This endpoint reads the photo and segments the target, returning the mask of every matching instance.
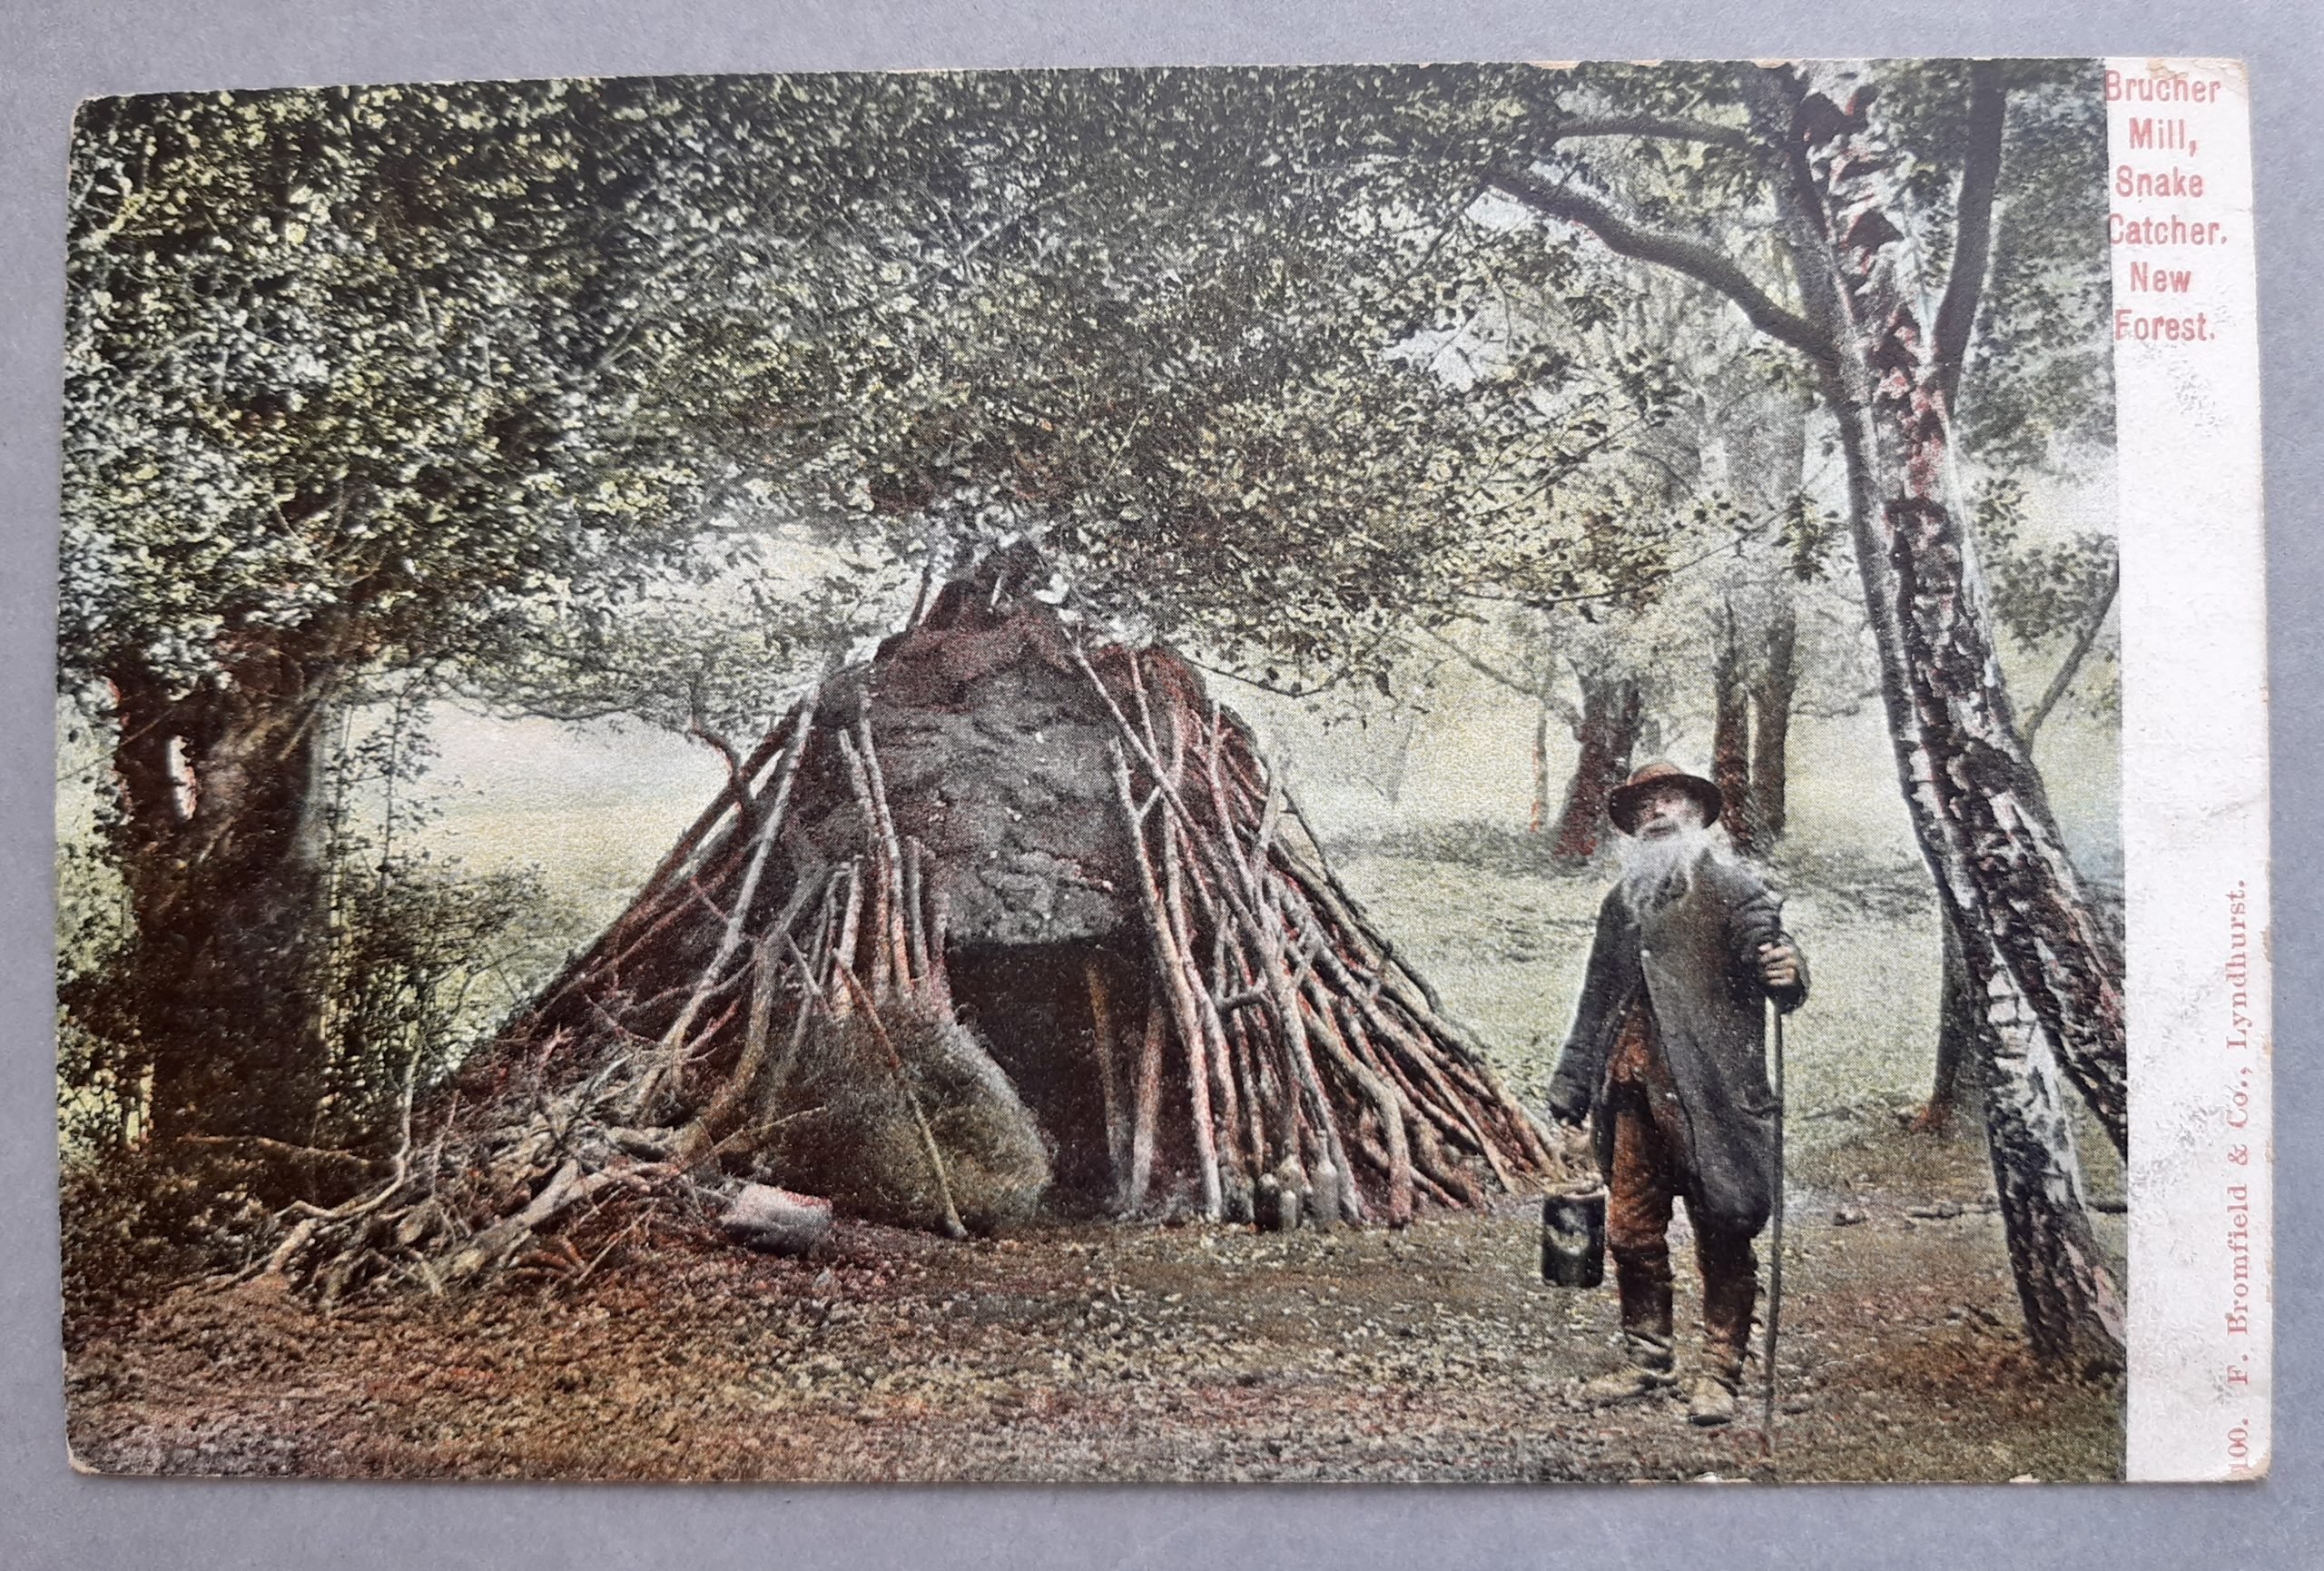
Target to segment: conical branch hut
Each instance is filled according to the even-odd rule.
[[[949,585],[867,664],[839,673],[782,720],[653,872],[629,907],[438,1094],[420,1132],[428,1178],[407,1150],[395,1189],[322,1216],[280,1255],[323,1270],[315,1246],[353,1235],[378,1254],[359,1280],[403,1257],[433,1285],[513,1260],[565,1211],[607,1191],[655,1190],[720,1169],[828,1196],[844,1211],[954,1232],[1056,1215],[1403,1224],[1425,1206],[1461,1208],[1541,1187],[1560,1169],[1540,1130],[1422,978],[1363,914],[1239,718],[1209,697],[1193,667],[1166,648],[1082,647],[1057,612],[991,572]]]

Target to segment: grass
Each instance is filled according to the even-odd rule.
[[[1371,851],[1341,857],[1340,874],[1383,925],[1495,1052],[1499,1067],[1530,1105],[1540,1106],[1579,993],[1605,878],[1601,875],[1525,874]],[[1814,990],[1808,1003],[1787,1020],[1787,1096],[1804,1141],[1817,1141],[1837,1114],[1913,1106],[1926,1095],[1932,1074],[1939,985],[1939,944],[1933,901],[1899,896],[1897,870],[1876,864],[1852,869],[1850,882],[1810,884],[1777,872],[1776,883],[1787,894],[1786,924],[1809,959]]]

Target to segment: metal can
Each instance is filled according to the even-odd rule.
[[[1608,1196],[1603,1187],[1587,1192],[1545,1196],[1541,1214],[1541,1277],[1546,1283],[1568,1288],[1596,1288],[1603,1282]]]

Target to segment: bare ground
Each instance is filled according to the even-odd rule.
[[[72,1447],[81,1467],[131,1473],[596,1478],[1157,1480],[2103,1479],[2120,1475],[2120,1386],[2036,1377],[2024,1354],[1998,1229],[1971,1144],[1905,1134],[1883,1112],[1830,1143],[1792,1191],[1777,1449],[1763,1458],[1756,1427],[1694,1430],[1675,1399],[1592,1410],[1578,1402],[1577,1383],[1615,1365],[1613,1293],[1549,1289],[1536,1278],[1531,1211],[1423,1220],[1407,1230],[1266,1235],[1232,1227],[1077,1228],[961,1244],[851,1223],[804,1262],[753,1256],[680,1227],[641,1239],[582,1280],[550,1274],[460,1302],[404,1296],[324,1317],[265,1288],[179,1290],[133,1312],[77,1315],[67,1354]],[[1696,1301],[1690,1275],[1681,1273],[1681,1317]]]

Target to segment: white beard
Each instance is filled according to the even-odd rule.
[[[1683,896],[1690,889],[1696,869],[1705,857],[1719,855],[1721,844],[1713,828],[1697,824],[1659,837],[1623,837],[1617,842],[1620,883],[1625,899],[1633,914],[1650,916]]]

